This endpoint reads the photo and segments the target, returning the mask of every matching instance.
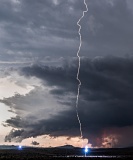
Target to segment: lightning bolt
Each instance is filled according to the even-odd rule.
[[[78,66],[77,77],[76,78],[79,84],[78,83],[78,88],[76,102],[76,110],[77,118],[79,123],[80,131],[80,136],[82,140],[83,137],[82,126],[78,111],[78,105],[79,99],[79,95],[81,84],[81,82],[79,78],[80,69],[81,63],[81,59],[79,55],[81,49],[82,43],[82,37],[81,32],[80,32],[82,28],[80,24],[79,24],[81,20],[84,16],[87,11],[88,13],[88,7],[86,3],[86,0],[84,0],[84,5],[86,6],[86,10],[84,11],[83,12],[82,16],[80,17],[77,23],[78,27],[79,25],[78,35],[79,33],[80,42],[79,47],[77,52],[78,62]]]

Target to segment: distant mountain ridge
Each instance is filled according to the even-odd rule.
[[[18,146],[16,145],[0,145],[0,149],[18,149],[19,145]],[[32,148],[29,146],[30,147],[26,146],[22,146],[22,148]]]
[[[15,149],[19,146],[10,145],[0,145],[0,149]]]
[[[75,147],[71,145],[66,145],[62,146],[59,146],[54,148],[59,148],[70,149],[74,149]]]

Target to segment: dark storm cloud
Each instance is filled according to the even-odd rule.
[[[50,86],[56,86],[61,87],[60,92],[61,92],[63,88],[64,91],[64,86],[66,86],[65,88],[66,92],[68,90],[69,92],[70,88],[76,90],[76,83],[77,85],[78,83],[75,78],[77,70],[76,67],[74,67],[70,68],[69,66],[65,66],[65,68],[63,67],[54,67],[42,66],[34,65],[30,67],[24,67],[22,70],[21,74],[29,77],[34,76],[43,80],[44,80],[44,84],[46,80],[46,83]],[[52,91],[54,94],[54,92],[58,92],[59,94],[59,90],[54,89],[56,90]],[[71,69],[71,73],[70,71]],[[74,83],[75,85],[73,85]]]
[[[69,53],[74,51],[78,45],[78,38],[76,21],[78,20],[78,16],[82,15],[82,9],[84,9],[84,6],[82,2],[78,2],[74,3],[67,1],[62,1],[56,4],[54,0],[48,1],[49,0],[41,1],[43,0],[34,1],[36,0],[30,1],[25,1],[27,0],[21,1],[14,1],[16,0],[7,1],[1,0],[1,4],[0,9],[1,12],[0,17],[1,21],[0,24],[0,28],[2,33],[1,36],[1,42],[2,46],[0,51],[5,53],[1,54],[1,58],[4,60],[14,60],[18,60],[18,57],[25,61],[28,59],[34,59],[36,58],[41,59],[46,56],[53,55],[54,57],[62,55],[58,52],[64,52],[62,56]],[[63,45],[60,44],[64,41]]]
[[[86,100],[110,100],[114,98],[117,100],[126,99],[131,99],[133,98],[131,93],[133,88],[132,83],[133,78],[132,73],[133,66],[132,62],[132,58],[112,57],[108,57],[104,58],[100,58],[90,59],[85,58],[81,59],[80,79],[81,79],[83,85],[81,89],[81,96]],[[65,91],[76,92],[76,88],[78,83],[76,80],[77,66],[73,64],[72,66],[67,65],[60,67],[51,67],[34,65],[29,67],[24,67],[22,70],[21,74],[30,77],[34,76],[40,79],[45,83],[50,86],[56,86],[60,88],[56,89],[50,91],[54,94],[58,94],[63,93],[63,89],[65,93]]]
[[[103,132],[112,128],[116,128],[120,129],[128,126],[133,127],[133,119],[132,115],[133,109],[133,101],[132,103],[133,95],[133,87],[132,83],[133,79],[132,73],[133,67],[133,57],[106,57],[104,58],[97,58],[93,59],[81,58],[81,64],[80,77],[82,84],[80,92],[79,109],[79,114],[82,124],[84,136],[90,139],[93,144],[96,145],[96,137],[102,137]],[[29,121],[30,117],[19,118],[18,122],[18,117],[9,119],[5,123],[5,125],[10,126],[23,130],[22,135],[20,131],[19,139],[21,140],[30,137],[34,137],[45,134],[48,134],[52,136],[79,136],[79,127],[75,111],[75,104],[77,89],[76,74],[77,68],[74,60],[71,65],[67,65],[60,67],[51,67],[34,65],[29,67],[25,67],[21,70],[21,74],[27,77],[35,77],[39,78],[44,86],[53,86],[57,89],[52,88],[50,93],[56,97],[57,97],[59,104],[72,105],[68,110],[58,111],[57,115],[53,115],[47,119],[40,119],[35,123],[29,122],[31,123],[25,123]],[[71,103],[64,100],[60,100],[67,95],[70,95]],[[9,141],[13,135],[17,132],[17,129],[9,134]],[[8,105],[8,97],[5,102],[4,99],[0,101]],[[72,95],[76,95],[74,99]],[[8,136],[5,138],[8,139]]]
[[[129,0],[117,0],[119,1],[113,0],[109,1],[104,0],[98,1],[100,0],[89,0],[88,3],[89,10],[88,11],[87,16],[85,16],[81,23],[82,25],[82,29],[81,34],[82,32],[82,38],[84,41],[81,52],[81,54],[85,56],[87,55],[93,57],[97,56],[114,55],[119,55],[132,54],[133,50],[132,45],[132,41],[133,37],[131,33],[132,33],[133,23],[133,12],[131,3],[130,5],[130,10],[129,7]]]
[[[20,141],[20,137],[19,139],[20,135],[23,135],[21,134],[25,131],[21,130],[16,130],[12,129],[10,132],[10,135],[6,136],[5,137],[5,142],[9,141],[10,143],[15,136],[15,139],[18,143]],[[17,141],[17,139],[18,139],[18,140]]]
[[[39,143],[35,141],[31,141],[33,142],[30,144],[35,145],[39,145]]]
[[[75,56],[76,54],[79,43],[78,27],[76,23],[81,16],[82,12],[85,8],[83,1],[79,1],[75,0],[74,1],[68,0],[57,1],[51,0],[40,0],[36,1],[36,0],[29,1],[25,0],[13,0],[9,1],[1,0],[0,11],[0,56],[1,60],[8,61],[23,61],[23,62],[39,60],[44,60],[46,56],[59,57],[66,57]],[[129,0],[116,0],[118,1],[110,0],[112,1],[104,0],[91,0],[87,1],[88,6],[88,13],[86,13],[84,19],[81,20],[82,30],[81,29],[83,43],[81,51],[81,55],[85,56],[92,57],[111,54],[116,55],[132,54],[133,49],[132,45],[132,41],[133,37],[132,34],[133,22],[132,5]]]

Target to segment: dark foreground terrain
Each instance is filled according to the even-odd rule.
[[[1,149],[0,152],[0,160],[4,159],[11,160],[72,160],[76,159],[81,160],[88,159],[92,160],[103,159],[107,160],[108,159],[117,159],[124,160],[133,159],[133,148],[115,149],[90,149],[89,153],[87,153],[87,157],[84,157],[84,149],[76,148],[54,148],[27,148],[17,149],[17,146],[16,149]]]

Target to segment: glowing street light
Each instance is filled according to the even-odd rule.
[[[84,149],[85,153],[85,158],[86,156],[87,151],[88,153],[88,146],[85,146],[85,151]]]

